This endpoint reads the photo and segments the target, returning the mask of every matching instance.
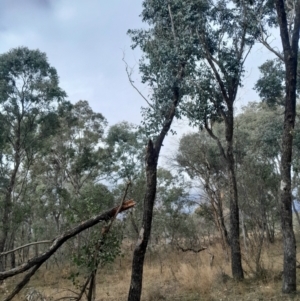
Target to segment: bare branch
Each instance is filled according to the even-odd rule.
[[[260,26],[260,38],[257,40],[263,45],[270,51],[277,56],[280,60],[284,61],[284,58],[282,54],[281,54],[273,48],[271,46],[267,40],[269,36],[265,36],[265,34],[263,30],[262,26]]]
[[[148,100],[140,91],[134,84],[134,82],[131,77],[132,73],[132,68],[130,72],[129,70],[129,67],[126,61],[125,60],[124,54],[122,60],[123,61],[125,65],[125,69],[128,77],[128,79],[131,85],[139,94],[147,103],[153,110],[154,108]]]
[[[80,300],[85,292],[86,289],[92,277],[92,272],[87,279],[86,280],[86,281],[83,286],[79,294],[78,293],[78,297],[75,297],[74,300],[78,300],[76,301]]]
[[[217,143],[222,155],[226,161],[227,163],[227,157],[224,149],[219,138],[214,134],[211,128],[210,129],[207,123],[207,120],[205,120],[205,124],[204,125],[206,130],[211,137],[215,140],[216,140]]]
[[[174,24],[173,17],[170,4],[168,4],[168,9],[170,17],[172,29],[173,36],[176,43],[177,40],[175,32],[175,28]]]
[[[32,245],[43,244],[51,243],[54,241],[52,240],[46,240],[44,241],[32,242],[22,246],[16,248],[12,250],[8,250],[10,251],[0,253],[0,256],[2,256],[15,252],[19,250],[27,247]]]
[[[185,248],[181,247],[177,242],[176,247],[177,249],[182,251],[183,252],[189,252],[189,251],[191,252],[198,253],[207,249],[207,247],[201,247],[198,249],[189,248]]]
[[[270,45],[265,39],[261,38],[260,40],[259,38],[259,42],[263,45],[270,51],[277,56],[280,60],[284,61],[284,57],[278,52],[273,48]]]
[[[130,180],[129,183],[128,181],[124,192],[123,197],[117,210],[115,213],[115,215],[110,219],[110,223],[109,224],[105,229],[106,230],[102,231],[102,235],[106,235],[110,229],[112,225],[115,220],[121,209],[124,204],[125,200],[129,187],[131,184]]]

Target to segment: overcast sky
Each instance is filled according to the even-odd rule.
[[[140,106],[144,103],[129,84],[122,59],[124,51],[128,62],[132,66],[136,65],[140,54],[131,50],[130,45],[130,40],[126,33],[128,29],[139,28],[143,26],[139,17],[141,10],[141,1],[131,0],[31,0],[0,0],[0,53],[6,52],[10,49],[20,46],[26,46],[31,49],[39,49],[47,54],[50,64],[57,69],[60,79],[60,85],[67,92],[69,101],[75,102],[81,99],[88,100],[94,110],[102,113],[108,120],[111,125],[119,121],[127,120],[138,124],[140,120]]]
[[[12,48],[20,46],[26,46],[31,49],[39,49],[47,54],[50,64],[56,68],[60,77],[61,87],[67,92],[69,100],[74,103],[79,100],[88,100],[94,110],[103,114],[111,125],[124,120],[137,124],[141,121],[140,108],[144,104],[142,99],[129,84],[122,59],[124,53],[130,66],[135,66],[138,71],[139,51],[132,51],[130,38],[126,34],[127,30],[145,27],[140,18],[142,0],[0,0],[0,53],[6,52]],[[253,89],[253,86],[259,75],[257,68],[271,55],[262,46],[257,45],[247,60],[244,88],[240,90],[236,104],[237,109],[249,101],[259,100]],[[137,71],[134,76],[135,83],[139,83],[139,77]],[[179,131],[183,123],[177,123],[173,126]],[[147,88],[141,86],[143,93],[147,94]]]

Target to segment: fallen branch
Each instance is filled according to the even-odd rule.
[[[32,242],[22,246],[16,248],[12,250],[8,250],[10,251],[0,253],[0,257],[4,255],[5,255],[15,252],[19,250],[27,247],[32,245],[43,244],[51,243],[54,241],[52,240],[46,240],[44,241]]]
[[[111,209],[88,220],[83,222],[79,225],[65,232],[53,240],[52,244],[47,251],[40,255],[29,260],[25,263],[17,267],[4,272],[0,272],[0,281],[5,279],[16,275],[24,272],[28,270],[33,267],[33,268],[23,279],[17,286],[14,290],[4,301],[9,301],[28,283],[30,279],[43,263],[49,259],[64,243],[81,232],[97,224],[102,221],[108,221],[115,217],[117,213],[122,212],[131,208],[136,204],[133,200],[129,200],[124,202],[122,206],[117,206]]]

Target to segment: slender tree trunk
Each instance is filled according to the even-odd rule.
[[[153,210],[156,192],[157,174],[157,163],[158,155],[154,149],[152,140],[149,140],[147,148],[146,159],[146,174],[147,182],[146,193],[144,199],[144,206],[143,219],[142,226],[139,233],[139,237],[134,250],[132,267],[132,271],[130,289],[128,297],[128,301],[136,301],[140,300],[142,289],[142,283],[144,260],[145,255],[151,231],[152,220]]]
[[[95,269],[92,273],[92,275],[90,280],[89,289],[88,287],[87,301],[94,301],[96,297],[96,277],[97,269]]]
[[[231,256],[231,264],[233,279],[240,280],[244,278],[244,273],[243,273],[241,253],[240,242],[239,214],[238,195],[237,188],[237,184],[235,172],[235,161],[233,151],[233,131],[234,127],[233,106],[228,106],[228,112],[227,119],[225,123],[226,127],[225,131],[226,131],[227,150],[226,153],[228,173],[229,184],[230,200],[230,234]]]
[[[296,291],[296,243],[293,228],[292,202],[291,181],[291,170],[292,152],[293,132],[295,116],[295,110],[294,113],[290,104],[287,105],[285,113],[284,128],[282,138],[282,147],[281,170],[281,183],[280,187],[281,205],[281,221],[283,237],[284,259],[283,282],[282,292],[289,293]],[[289,97],[287,94],[287,102]]]
[[[14,168],[11,174],[9,184],[5,193],[4,202],[2,218],[2,229],[0,229],[0,253],[4,252],[10,226],[10,216],[12,208],[12,193],[15,186],[16,179],[20,164],[21,159],[20,155],[21,133],[20,124],[19,120],[18,125],[16,132],[17,139],[14,148],[15,155],[14,156]],[[5,267],[4,260],[4,256],[0,257],[0,271],[4,271]]]
[[[231,258],[232,274],[234,279],[240,280],[244,278],[243,270],[241,260],[240,238],[239,217],[239,209],[238,202],[237,185],[235,175],[233,154],[228,163],[229,175],[230,203],[230,236],[231,254]]]
[[[220,191],[219,193],[217,205],[218,207],[218,213],[220,221],[220,225],[222,230],[225,241],[228,246],[230,246],[230,240],[229,242],[228,232],[225,223],[224,215],[223,210],[223,205],[222,194]]]
[[[291,38],[289,34],[287,19],[284,2],[283,0],[275,0],[276,9],[277,13],[284,56],[284,60],[286,71],[286,77],[285,81],[286,85],[285,108],[284,121],[284,127],[282,137],[281,175],[280,195],[281,199],[281,221],[283,237],[284,260],[283,275],[283,280],[282,293],[291,293],[296,291],[296,243],[293,228],[291,179],[292,148],[296,109],[296,93],[298,50],[299,37],[300,19],[300,5],[299,1],[295,1],[295,16]]]
[[[163,127],[160,133],[155,140],[154,145],[151,139],[148,142],[145,161],[146,163],[146,191],[144,199],[144,204],[142,225],[139,233],[139,237],[134,250],[132,266],[131,282],[128,297],[128,301],[140,301],[142,289],[143,273],[144,260],[147,247],[151,232],[153,210],[155,201],[157,177],[157,164],[161,147],[162,147],[164,139],[170,128],[175,115],[175,111],[179,102],[179,87],[173,87],[173,102],[165,119]],[[182,79],[184,66],[181,66],[178,78],[179,82]]]
[[[242,212],[241,217],[241,223],[242,231],[244,246],[244,247],[247,255],[248,251],[248,247],[247,242],[246,231],[245,226],[244,215]]]

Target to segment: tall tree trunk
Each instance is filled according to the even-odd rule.
[[[162,147],[164,139],[170,128],[175,115],[176,108],[179,102],[179,87],[173,87],[173,101],[168,113],[165,117],[163,128],[153,144],[151,138],[148,142],[145,161],[146,163],[146,190],[144,200],[144,204],[142,226],[139,233],[139,237],[134,250],[132,266],[131,282],[128,297],[128,301],[139,301],[141,297],[142,288],[143,272],[144,260],[147,247],[151,232],[153,210],[155,201],[157,177],[157,164],[161,147]],[[181,66],[178,78],[178,80],[181,80],[183,76],[183,70],[184,66]]]
[[[227,104],[228,112],[222,114],[223,118],[225,122],[225,133],[227,145],[226,152],[224,149],[220,141],[217,136],[215,136],[211,128],[209,128],[206,121],[205,127],[207,131],[212,138],[216,140],[221,153],[226,161],[229,184],[230,210],[230,237],[231,259],[231,265],[233,278],[237,280],[242,280],[244,276],[241,259],[240,237],[239,220],[239,209],[238,200],[237,183],[235,173],[235,163],[233,151],[233,132],[234,128],[233,105],[234,101],[227,98]]]
[[[291,40],[289,35],[287,19],[284,2],[283,0],[276,0],[275,2],[277,13],[284,56],[284,60],[286,72],[286,90],[285,103],[284,126],[282,137],[281,175],[280,195],[281,199],[281,220],[283,239],[284,256],[283,279],[282,293],[291,293],[296,291],[296,243],[293,229],[292,206],[291,175],[292,151],[294,124],[295,124],[296,104],[297,61],[298,55],[299,32],[300,24],[300,3],[296,0],[295,15]]]
[[[239,218],[239,211],[238,200],[237,185],[235,173],[235,163],[233,153],[232,140],[227,142],[227,156],[228,172],[229,180],[230,202],[230,236],[231,256],[231,260],[232,274],[234,279],[240,280],[244,278],[244,276],[241,259],[240,237]]]
[[[244,276],[242,265],[240,242],[239,214],[238,193],[237,188],[237,184],[235,172],[235,162],[233,150],[233,139],[234,123],[233,106],[235,95],[231,98],[227,98],[227,106],[228,110],[225,116],[224,113],[225,129],[225,134],[227,146],[226,153],[224,150],[220,142],[218,142],[219,147],[226,161],[227,165],[227,169],[229,184],[230,210],[230,236],[231,258],[231,263],[232,275],[234,279],[238,280],[242,280]]]
[[[144,206],[142,227],[141,227],[138,240],[134,250],[132,268],[132,272],[130,289],[128,297],[128,301],[135,301],[140,300],[142,289],[142,283],[144,260],[145,255],[151,231],[152,220],[153,210],[156,192],[157,174],[157,165],[158,155],[153,146],[152,140],[149,140],[147,148],[146,159],[146,172],[147,184],[146,191],[144,199]]]

